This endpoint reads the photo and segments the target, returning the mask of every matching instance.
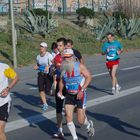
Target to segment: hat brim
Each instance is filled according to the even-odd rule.
[[[72,54],[64,54],[63,57],[72,57],[74,55]]]
[[[47,48],[47,46],[44,46],[40,45],[40,47]]]

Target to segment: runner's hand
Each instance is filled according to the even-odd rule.
[[[65,98],[60,91],[59,93],[58,91],[57,96],[62,100]]]
[[[45,72],[48,72],[49,70],[49,66],[45,67]]]
[[[81,100],[83,96],[84,92],[83,91],[79,91],[77,95],[77,100]]]
[[[9,89],[10,88],[6,88],[3,90],[2,91],[0,94],[1,97],[6,97],[8,95]]]
[[[117,52],[118,55],[122,53],[121,52],[123,51],[119,50]]]
[[[34,67],[35,70],[38,70],[39,68],[36,64]]]

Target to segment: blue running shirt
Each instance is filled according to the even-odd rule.
[[[114,41],[112,42],[105,42],[102,47],[102,52],[106,54],[106,58],[109,62],[110,61],[116,60],[120,58],[118,54],[117,55],[117,51],[122,49],[122,46],[120,42],[118,41]]]

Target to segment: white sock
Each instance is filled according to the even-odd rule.
[[[76,133],[76,129],[74,124],[73,121],[68,123],[67,122],[68,129],[69,127],[70,132],[72,135],[73,139],[77,139],[78,138]]]
[[[62,130],[64,129],[60,128],[57,130],[62,133],[64,131]]]
[[[87,117],[85,117],[85,120],[84,124],[86,127],[87,130],[90,125],[89,120],[88,122]]]
[[[119,87],[119,84],[116,84],[116,87]]]

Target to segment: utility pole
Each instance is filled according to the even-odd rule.
[[[13,7],[13,0],[10,0],[10,7],[11,19],[12,33],[12,40],[13,54],[13,58],[14,68],[17,68],[17,61],[16,50],[16,46],[15,41],[16,43],[15,34],[15,27],[14,20]]]

